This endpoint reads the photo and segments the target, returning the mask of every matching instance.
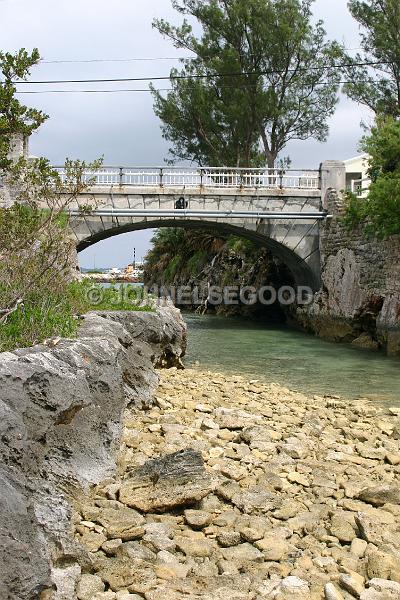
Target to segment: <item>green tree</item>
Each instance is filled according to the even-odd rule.
[[[312,25],[311,0],[172,0],[173,7],[185,17],[181,26],[175,26],[161,19],[154,22],[154,26],[179,49],[194,52],[194,58],[182,60],[183,68],[171,70],[171,90],[165,97],[153,88],[155,112],[162,122],[163,137],[173,144],[170,151],[172,160],[185,159],[204,165],[242,167],[267,165],[273,167],[279,155],[290,140],[305,140],[311,137],[324,142],[328,134],[327,120],[335,111],[340,72],[332,67],[340,53],[339,44],[326,42],[322,21]]]
[[[362,140],[361,149],[369,154],[369,174],[371,181],[367,199],[361,199],[350,194],[345,222],[351,227],[364,223],[366,233],[382,239],[386,239],[395,234],[400,234],[400,122],[392,117],[388,116],[379,116],[376,125],[371,129],[371,133]]]
[[[40,58],[39,50],[35,49],[29,54],[25,49],[21,49],[15,54],[0,52],[0,70],[3,76],[3,80],[0,85],[0,173],[9,167],[11,163],[9,157],[10,149],[16,135],[28,136],[49,118],[46,114],[41,111],[27,107],[20,103],[16,96],[15,80],[20,79],[25,81],[30,73],[30,69],[39,62]]]
[[[56,317],[56,311],[71,279],[71,271],[73,246],[69,232],[68,208],[90,184],[86,172],[99,168],[101,160],[88,165],[83,162],[66,160],[63,180],[45,158],[30,160],[22,158],[11,160],[9,156],[16,136],[28,136],[48,118],[43,112],[23,106],[17,99],[15,81],[28,77],[30,69],[41,59],[37,50],[30,53],[22,49],[15,54],[0,53],[0,70],[4,78],[0,85],[0,288],[0,338],[22,340],[21,328],[16,326],[16,320],[20,314],[29,315],[26,319],[20,319],[33,333],[25,336],[27,343],[39,341],[38,332],[45,335],[53,328],[55,334],[62,323],[62,319]],[[4,327],[9,327],[16,335],[4,333]],[[50,318],[53,324],[48,327]]]
[[[400,0],[350,0],[348,4],[351,13],[361,27],[361,51],[354,57],[344,54],[343,58],[348,67],[344,70],[346,79],[350,82],[344,86],[345,93],[353,100],[370,108],[377,114],[382,113],[397,117],[400,115]],[[370,66],[360,66],[360,63],[369,63]]]

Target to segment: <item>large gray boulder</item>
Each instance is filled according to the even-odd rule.
[[[0,497],[0,599],[5,600],[40,599],[41,592],[53,586],[52,575],[67,562],[84,564],[90,559],[70,536],[73,499],[79,497],[92,484],[96,484],[114,472],[116,451],[119,446],[122,413],[128,404],[149,405],[158,382],[154,366],[176,366],[180,364],[186,341],[186,329],[179,312],[171,306],[151,312],[115,313],[91,313],[85,316],[77,339],[0,354],[0,434],[1,438]]]

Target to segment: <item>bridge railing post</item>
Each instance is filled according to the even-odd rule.
[[[323,162],[320,166],[320,178],[321,198],[322,208],[331,214],[340,213],[343,208],[343,194],[346,189],[346,171],[344,162],[340,161],[331,160]]]
[[[122,167],[120,167],[119,170],[119,185],[122,186],[123,184],[123,182],[124,172]]]
[[[285,172],[283,169],[280,169],[279,172],[279,188],[282,189],[283,189],[283,179]]]
[[[164,172],[163,168],[160,168],[159,175],[159,183],[160,187],[163,187],[163,182]]]

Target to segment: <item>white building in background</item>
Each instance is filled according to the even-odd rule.
[[[354,193],[361,198],[367,197],[368,193],[368,189],[371,182],[368,175],[368,161],[369,157],[367,154],[363,154],[344,161],[346,169],[346,189]]]

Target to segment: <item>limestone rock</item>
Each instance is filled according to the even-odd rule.
[[[86,547],[89,552],[94,552],[98,551],[107,538],[102,534],[98,533],[94,531],[88,531],[82,535],[80,539],[80,543]]]
[[[110,508],[102,509],[99,513],[96,520],[105,528],[109,539],[116,539],[120,538],[123,541],[128,541],[136,539],[142,536],[144,532],[143,525],[145,521],[144,517],[139,513],[132,509],[124,507],[116,509]]]
[[[296,437],[290,437],[285,440],[285,444],[281,445],[281,451],[285,453],[294,459],[302,459],[306,457],[309,452],[309,448],[307,444],[302,440]]]
[[[156,587],[156,576],[152,567],[144,561],[128,559],[127,557],[107,559],[97,574],[102,580],[109,585],[112,591],[116,592],[122,589],[127,589],[131,592],[142,594]]]
[[[295,483],[301,485],[305,487],[309,487],[310,483],[308,479],[305,475],[295,472],[293,472],[288,474],[287,478],[291,483]]]
[[[51,595],[42,600],[64,600],[69,600],[75,596],[75,591],[79,580],[81,576],[81,568],[78,564],[74,564],[65,568],[54,568],[52,572],[52,579],[57,591],[55,593],[51,592]]]
[[[185,520],[189,526],[190,525],[194,529],[201,529],[208,526],[212,521],[212,514],[205,511],[188,509],[184,511]]]
[[[398,537],[396,533],[392,528],[387,526],[393,524],[394,520],[390,513],[385,511],[376,511],[374,514],[358,513],[355,518],[360,533],[360,537],[369,543],[379,546],[386,542],[387,543],[393,543],[396,545],[398,542]],[[387,517],[385,521],[381,521],[379,512]]]
[[[399,454],[387,452],[385,457],[388,463],[391,465],[395,466],[400,465],[400,452]]]
[[[368,581],[368,589],[362,592],[360,596],[360,600],[398,600],[400,597],[400,584],[392,581],[388,581],[383,579],[376,578]]]
[[[350,550],[352,554],[358,558],[362,558],[365,554],[368,545],[366,541],[358,538],[354,538],[351,543],[351,545]]]
[[[76,561],[87,566],[89,559],[86,549],[71,537],[71,522],[72,512],[66,490],[75,489],[78,496],[91,485],[95,485],[115,472],[115,459],[121,435],[121,414],[129,402],[137,406],[149,404],[158,381],[153,364],[179,362],[184,351],[186,328],[178,312],[173,308],[167,307],[151,312],[89,314],[82,322],[77,339],[63,340],[52,346],[38,346],[0,354],[0,436],[2,440],[0,451],[0,594],[1,598],[13,597],[24,600],[36,597],[39,590],[50,589],[53,581],[68,569],[53,569],[50,560],[52,553],[55,564],[62,564],[63,556],[67,554],[69,563]]]
[[[337,589],[335,585],[331,583],[327,583],[324,588],[325,600],[344,600],[344,598],[341,592]]]
[[[373,547],[367,551],[367,573],[369,578],[373,579],[377,578],[382,579],[391,579],[400,582],[400,553],[397,553],[397,558],[394,554],[390,554],[379,549]]]
[[[263,553],[265,560],[270,561],[279,561],[287,557],[288,553],[290,552],[291,546],[285,540],[278,536],[274,535],[270,535],[259,540],[254,543],[255,547],[259,549]]]
[[[129,506],[144,512],[158,511],[163,512],[175,507],[189,505],[198,502],[212,491],[213,487],[211,478],[205,472],[203,459],[201,454],[189,448],[158,459],[151,460],[130,473],[130,477],[122,483],[120,491],[120,501]]]
[[[232,503],[245,513],[252,514],[258,514],[267,512],[274,507],[275,496],[261,487],[256,486],[245,491],[241,491],[233,496],[231,499]]]
[[[91,600],[97,592],[104,592],[105,586],[101,578],[95,575],[86,574],[82,576],[77,587],[76,593],[78,600]]]
[[[244,541],[252,543],[263,538],[263,531],[250,527],[244,527],[240,529],[240,534]]]
[[[248,543],[244,543],[237,546],[223,549],[222,554],[225,560],[232,562],[236,562],[240,564],[243,564],[249,561],[259,562],[263,562],[264,558],[263,554],[256,548],[252,545]]]
[[[354,528],[348,520],[346,520],[342,514],[338,513],[332,517],[331,525],[330,530],[331,535],[337,537],[341,542],[348,543],[352,542],[352,540],[356,538],[356,533]]]
[[[168,525],[161,523],[151,523],[146,526],[145,531],[145,535],[143,536],[143,540],[152,550],[156,552],[165,551],[171,551],[175,549],[176,543],[171,539],[172,533]]]
[[[231,531],[222,531],[217,534],[217,540],[219,544],[223,547],[229,547],[236,546],[240,543],[241,539],[241,534],[235,531]]]
[[[388,503],[393,504],[400,504],[400,485],[395,485],[385,484],[372,487],[365,488],[359,493],[358,498],[363,501],[376,507],[380,507]]]
[[[310,596],[310,591],[308,583],[300,578],[296,576],[289,576],[282,580],[278,589],[279,593],[276,597],[283,600],[307,600]]]
[[[182,537],[178,536],[174,540],[178,549],[183,552],[186,556],[197,557],[206,557],[210,556],[213,550],[214,546],[213,542],[204,537],[200,538],[194,538]]]
[[[369,350],[378,350],[379,348],[379,343],[375,340],[373,339],[371,335],[367,333],[363,333],[357,338],[352,341],[352,345],[358,348]]]
[[[355,597],[358,598],[364,589],[364,578],[356,573],[350,574],[342,574],[339,579],[339,583],[342,588],[347,591]]]

